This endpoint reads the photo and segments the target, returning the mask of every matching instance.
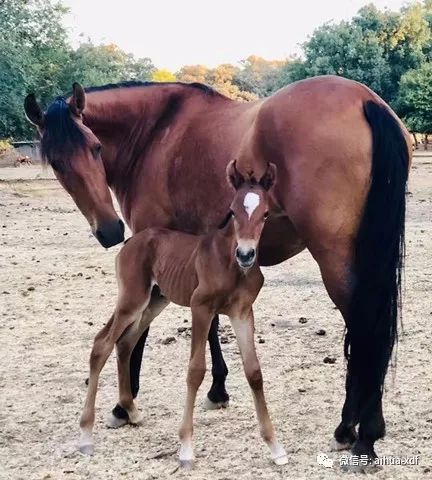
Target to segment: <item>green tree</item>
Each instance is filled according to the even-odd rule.
[[[146,81],[150,80],[155,69],[150,59],[146,58],[135,60],[133,55],[126,53],[114,44],[102,45],[95,45],[90,41],[81,44],[77,50],[71,52],[70,59],[63,72],[62,81],[64,90],[67,91],[75,80],[86,86],[97,86],[109,83],[115,83],[127,80],[139,80]]]
[[[0,93],[0,137],[9,137],[22,138],[34,132],[24,117],[22,102],[26,92],[37,89],[39,95],[44,101],[60,93],[59,81],[63,67],[68,60],[70,48],[67,43],[67,35],[62,23],[62,18],[66,10],[61,4],[50,0],[4,0],[1,5],[0,26],[0,78],[2,87]]]
[[[400,78],[409,70],[418,68],[424,62],[432,58],[432,0],[426,0],[422,2],[416,2],[396,12],[386,10],[381,11],[372,4],[363,7],[351,21],[343,21],[337,24],[327,23],[316,29],[308,41],[303,46],[305,61],[288,62],[282,69],[280,79],[282,85],[303,78],[316,75],[329,74],[339,75],[359,81],[366,84],[394,106],[398,93]]]
[[[308,76],[331,74],[347,77],[364,83],[384,97],[388,87],[390,68],[384,56],[384,50],[376,34],[364,32],[361,28],[344,21],[336,25],[332,24],[326,24],[316,30],[310,40],[304,45],[305,55],[305,70]]]
[[[309,76],[307,72],[305,63],[302,59],[298,58],[294,58],[286,61],[282,67],[279,73],[277,81],[277,88],[280,88],[291,83],[307,78]]]
[[[240,62],[242,68],[236,72],[233,78],[233,83],[238,86],[240,90],[249,92],[253,94],[257,97],[265,97],[269,95],[279,88],[281,72],[286,62],[282,60],[276,60],[270,61],[260,57],[252,55]]]
[[[239,72],[239,68],[229,64],[222,64],[217,67],[209,71],[206,78],[206,83],[211,86],[220,93],[232,99],[244,101],[249,101],[254,100],[258,97],[253,93],[248,91],[242,90],[233,82],[235,77]]]
[[[407,125],[408,128],[413,132],[428,134],[432,134],[432,63],[426,62],[417,69],[411,70],[405,73],[401,78],[398,98],[396,103],[399,111]]]

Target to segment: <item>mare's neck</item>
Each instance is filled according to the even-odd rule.
[[[200,95],[201,93],[177,84],[140,86],[90,91],[87,95],[84,116],[84,122],[100,140],[103,146],[102,158],[107,176],[108,183],[118,197],[128,189],[137,174],[137,170],[152,142],[157,139],[177,114],[186,96]]]

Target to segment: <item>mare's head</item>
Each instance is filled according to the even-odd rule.
[[[230,183],[236,192],[230,208],[230,214],[233,218],[235,233],[237,242],[237,246],[235,252],[236,259],[240,267],[244,269],[250,268],[255,262],[257,258],[257,251],[258,245],[265,222],[269,214],[270,202],[269,192],[275,183],[277,167],[272,163],[268,164],[267,169],[260,179],[256,179],[252,174],[246,178],[236,169],[236,161],[232,160],[227,167],[227,176]]]
[[[28,118],[38,129],[41,139],[41,150],[43,162],[51,165],[57,178],[65,189],[71,196],[89,223],[93,233],[105,249],[124,241],[124,224],[119,218],[114,209],[104,167],[101,156],[101,143],[89,128],[83,124],[83,112],[85,108],[85,92],[79,84],[75,83],[73,87],[73,93],[69,100],[59,97],[43,113],[33,94],[28,95],[25,100],[25,112]]]

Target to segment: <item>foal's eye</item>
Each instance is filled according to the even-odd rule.
[[[264,220],[266,220],[269,216],[269,212],[265,212],[264,216]]]

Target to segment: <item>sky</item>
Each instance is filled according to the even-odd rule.
[[[137,57],[150,57],[157,68],[166,68],[174,72],[184,65],[202,64],[212,67],[222,63],[236,63],[252,54],[269,59],[284,59],[293,54],[301,53],[300,44],[304,42],[316,27],[328,21],[338,21],[352,17],[360,8],[371,2],[367,0],[214,0],[210,1],[200,0],[115,0],[63,0],[72,9],[66,20],[72,42],[75,46],[89,37],[96,43],[114,43],[124,50],[132,53]],[[402,0],[374,0],[376,7],[397,10],[407,2]]]

